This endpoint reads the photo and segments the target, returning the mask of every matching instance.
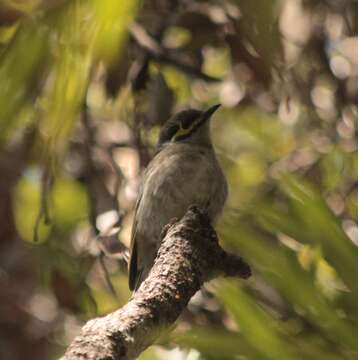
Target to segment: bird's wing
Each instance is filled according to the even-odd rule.
[[[142,196],[142,189],[141,189],[136,203],[133,223],[132,228],[130,246],[129,272],[129,286],[130,290],[134,290],[136,286],[137,276],[138,278],[138,274],[137,259],[138,261],[137,244],[136,238],[137,232],[137,213],[140,203]]]

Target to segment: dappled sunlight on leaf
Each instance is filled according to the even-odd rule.
[[[53,45],[54,59],[54,66],[53,73],[49,80],[49,89],[43,100],[45,109],[42,125],[42,134],[44,138],[46,147],[50,150],[49,155],[53,154],[62,156],[80,111],[84,103],[90,73],[95,70],[93,62],[103,60],[109,62],[118,57],[121,48],[127,35],[127,27],[134,15],[137,7],[135,1],[123,3],[95,1],[92,5],[79,1],[74,1],[65,8],[59,20],[55,32],[55,41]]]
[[[255,348],[250,346],[249,342],[244,340],[243,336],[238,333],[232,332],[225,330],[212,328],[214,329],[201,328],[197,327],[186,332],[176,332],[171,336],[171,340],[177,344],[182,346],[191,347],[198,349],[202,355],[205,355],[213,359],[231,359],[235,354],[239,355],[254,356],[259,359],[261,357],[259,352]]]
[[[17,185],[15,189],[15,216],[17,228],[22,238],[28,241],[33,241],[36,222],[39,215],[41,204],[41,185],[37,169],[33,169],[32,171],[28,171],[28,176],[24,177]],[[51,226],[45,224],[43,219],[39,222],[38,235],[38,239],[39,243],[46,240],[51,230]]]
[[[240,287],[237,283],[225,281],[217,290],[216,294],[220,300],[224,303],[228,310],[239,325],[243,336],[249,344],[253,345],[261,354],[262,356],[266,356],[270,359],[280,359],[284,358],[295,359],[299,359],[299,355],[292,345],[285,339],[282,331],[266,313],[255,304],[251,300]],[[267,349],[270,349],[268,353]]]
[[[3,142],[10,133],[8,131],[16,129],[16,116],[19,110],[26,101],[36,96],[36,92],[41,78],[41,74],[46,63],[49,49],[49,37],[48,30],[45,25],[39,25],[33,20],[30,20],[19,26],[15,35],[0,59],[0,80],[1,84],[0,95],[0,141]]]
[[[77,182],[63,179],[57,179],[50,194],[50,211],[53,217],[54,224],[56,224],[61,230],[66,231],[70,230],[73,227],[80,222],[86,221],[88,215],[89,207],[87,194],[85,188]]]

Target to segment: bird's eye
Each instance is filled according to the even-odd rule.
[[[200,125],[202,112],[194,109],[180,112],[172,118],[165,124],[161,130],[159,137],[157,146],[159,147],[166,142],[173,141],[171,142],[179,141],[183,140],[189,137],[196,129]]]
[[[178,131],[179,130],[179,126],[178,125],[174,125],[172,126],[168,129],[167,136],[166,136],[168,140],[172,138]]]
[[[161,131],[158,142],[158,145],[160,145],[168,141],[172,140],[173,136],[178,132],[179,128],[179,126],[177,125],[168,125],[170,126],[165,126]]]
[[[180,120],[180,127],[176,133],[173,137],[174,142],[175,141],[179,141],[184,139],[190,136],[195,130],[200,122],[200,117],[196,116],[189,116],[191,117],[186,117]]]
[[[196,117],[192,116],[194,117],[187,117],[183,119],[182,119],[181,123],[181,127],[184,129],[189,129],[192,125],[196,118]]]

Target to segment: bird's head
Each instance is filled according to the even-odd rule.
[[[207,111],[202,111],[191,109],[184,110],[179,112],[169,119],[163,126],[160,133],[158,143],[158,148],[160,148],[163,144],[171,142],[188,142],[200,145],[211,145],[209,124],[209,120],[217,109],[220,107],[220,104],[210,107]]]

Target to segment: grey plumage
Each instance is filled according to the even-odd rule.
[[[210,123],[209,119],[218,106],[210,108],[206,113],[196,110],[188,110],[179,113],[169,120],[164,126],[159,137],[157,153],[145,171],[136,207],[131,243],[131,257],[129,267],[129,283],[130,289],[137,289],[141,283],[147,276],[153,264],[160,242],[160,235],[163,228],[172,218],[181,218],[190,205],[194,204],[207,209],[210,218],[214,224],[223,209],[227,196],[227,183],[216,157],[210,138]]]

